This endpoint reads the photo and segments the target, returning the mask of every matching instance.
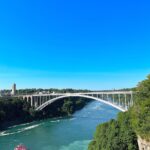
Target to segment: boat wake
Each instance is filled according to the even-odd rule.
[[[17,130],[15,132],[13,128],[12,130],[14,131],[8,130],[0,132],[0,136],[4,136],[11,135],[23,132],[37,127],[41,125],[42,124],[35,124],[37,125],[33,125],[19,129],[15,129]]]
[[[59,118],[58,120],[54,120],[50,121],[51,123],[60,122]]]

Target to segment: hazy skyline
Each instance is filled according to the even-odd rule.
[[[95,89],[95,90],[102,89],[127,88],[136,86],[138,82],[144,79],[150,72],[150,17],[150,10],[149,8],[150,2],[146,1],[129,1],[129,0],[122,2],[118,0],[112,1],[111,0],[103,1],[96,0],[92,1],[86,0],[78,1],[62,1],[58,0],[53,2],[48,0],[44,1],[39,0],[33,1],[28,0],[24,1],[14,0],[5,0],[0,6],[0,89],[11,88],[12,84],[15,82],[18,88],[72,88]]]

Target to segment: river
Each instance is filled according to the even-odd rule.
[[[94,133],[97,125],[104,122],[116,117],[119,111],[112,107],[102,103],[95,101],[93,101],[81,110],[76,112],[72,117],[66,118],[62,118],[50,119],[42,121],[38,121],[30,123],[15,126],[11,127],[5,131],[1,132],[0,133],[0,150],[13,150],[15,146],[21,143],[25,144],[29,149],[30,150],[87,150],[88,145],[93,136]]]

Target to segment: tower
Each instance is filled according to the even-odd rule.
[[[14,83],[12,87],[12,90],[11,94],[14,95],[16,94],[16,84]]]

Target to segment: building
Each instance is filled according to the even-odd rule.
[[[16,84],[14,83],[12,87],[12,92],[11,93],[12,95],[16,95]]]

